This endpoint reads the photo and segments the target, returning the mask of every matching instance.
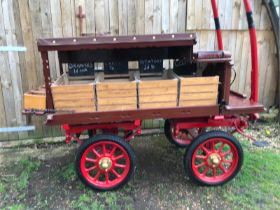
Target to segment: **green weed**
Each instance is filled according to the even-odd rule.
[[[92,209],[97,210],[102,210],[106,209],[115,210],[124,209],[129,210],[133,209],[133,199],[125,194],[125,193],[119,191],[117,192],[110,192],[96,193],[93,191],[89,189],[87,189],[85,193],[80,196],[77,200],[72,201],[71,206],[71,207],[75,209],[86,210]]]
[[[72,201],[71,206],[72,208],[82,210],[93,210],[91,209],[98,210],[104,210],[105,208],[105,206],[101,203],[98,201],[93,197],[87,194],[83,194],[77,199],[79,200]]]
[[[27,208],[22,204],[16,204],[12,205],[6,208],[9,210],[24,210]]]
[[[37,160],[32,160],[28,158],[29,159],[24,159],[20,161],[18,165],[22,170],[19,177],[17,181],[17,186],[18,190],[22,190],[26,188],[28,185],[30,177],[32,172],[37,170],[39,168],[40,164],[41,163]]]
[[[4,183],[0,182],[0,193],[6,192],[5,191],[5,187]]]
[[[68,166],[63,167],[62,172],[62,177],[67,180],[70,181],[74,181],[76,178],[75,167],[74,163],[71,163],[67,165]]]

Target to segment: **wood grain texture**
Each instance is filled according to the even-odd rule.
[[[38,95],[27,93],[25,94],[24,95],[24,109],[27,109],[44,110],[46,109],[46,95]]]
[[[139,104],[139,109],[149,109],[162,108],[175,107],[177,106],[177,102],[173,101],[174,102],[165,102],[149,103],[145,103]]]
[[[136,22],[137,22],[136,18],[137,6],[136,8],[137,4],[136,6],[137,1],[135,0],[128,0],[127,18],[127,29],[128,35],[133,35],[137,34],[136,30],[137,32],[136,26],[137,28]]]
[[[86,33],[88,34],[92,34],[94,35],[96,31],[95,30],[95,10],[94,8],[95,4],[95,0],[85,0],[85,5],[86,5],[84,9],[85,11],[86,19],[85,17],[86,27]]]
[[[161,33],[161,29],[162,23],[161,25],[162,11],[162,7],[161,3],[162,4],[161,0],[154,0],[153,5],[153,12],[154,16],[153,21],[153,33],[155,34],[159,34]]]
[[[136,0],[136,9],[137,7],[136,14],[136,34],[142,35],[140,34],[145,34],[145,1],[143,0]]]
[[[73,111],[77,112],[92,111],[92,112],[96,111],[95,93],[94,86],[93,84],[77,84],[67,85],[61,84],[63,85],[54,85],[51,87],[53,96],[54,104],[55,109],[58,111]]]
[[[144,81],[140,80],[138,84],[139,106],[140,109],[147,108],[152,108],[177,106],[178,86],[178,79],[159,80],[158,78],[158,80],[148,81]]]
[[[115,82],[111,83],[106,81],[103,83],[98,83],[96,84],[97,106],[97,110],[100,111],[109,111],[110,109],[115,110],[122,110],[137,109],[137,87],[136,82],[124,81]]]
[[[119,0],[118,2],[119,18],[119,34],[122,35],[127,35],[128,33],[128,0]]]
[[[217,104],[218,92],[219,76],[214,76],[216,77],[206,77],[186,78],[180,77],[181,84],[180,91],[179,106],[190,106],[209,105],[213,105]]]
[[[153,21],[154,17],[153,10],[153,0],[145,0],[145,34],[152,34],[153,32]]]

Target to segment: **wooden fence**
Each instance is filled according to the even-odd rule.
[[[36,44],[36,39],[44,37],[65,37],[76,36],[80,34],[79,20],[76,16],[80,4],[83,8],[86,16],[83,25],[86,33],[119,35],[134,34],[148,34],[186,32],[193,31],[198,33],[198,43],[194,49],[199,50],[214,50],[217,44],[216,42],[210,0],[88,0],[0,0],[0,46],[23,46],[27,47],[27,52],[0,52],[0,127],[7,127],[33,124],[37,126],[36,132],[26,133],[0,134],[0,139],[12,139],[32,137],[53,136],[60,133],[60,129],[56,127],[51,128],[43,126],[43,120],[38,117],[29,119],[21,115],[22,107],[22,98],[23,92],[41,85],[43,81],[42,67]],[[241,0],[218,0],[222,28],[225,30],[223,34],[225,45],[225,49],[230,51],[233,55],[237,77],[232,87],[235,90],[249,94],[250,90],[250,73],[251,69],[249,36],[247,30],[246,14]],[[277,87],[277,62],[275,42],[269,18],[261,0],[254,0],[254,13],[258,35],[260,75],[260,101],[268,107],[275,104]],[[52,78],[57,78],[57,62],[55,53],[50,54]]]

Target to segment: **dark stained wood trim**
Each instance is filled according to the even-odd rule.
[[[167,47],[184,46],[193,46],[196,42],[196,33],[184,33],[182,34],[171,34],[149,35],[127,36],[106,36],[88,37],[66,38],[38,39],[38,47],[39,51],[65,51],[84,50],[107,49],[118,49],[137,48],[158,47],[162,47],[169,46]]]
[[[43,72],[45,81],[46,99],[46,108],[49,109],[54,109],[53,101],[52,97],[51,88],[51,80],[49,62],[48,53],[47,51],[43,51],[42,50],[41,55],[43,66]]]
[[[231,116],[241,114],[247,114],[260,113],[264,111],[264,106],[258,103],[251,101],[250,100],[250,99],[239,96],[235,94],[231,94],[229,100],[229,104],[225,106],[222,110],[221,114],[228,116]]]
[[[219,113],[219,105],[214,106],[192,107],[163,108],[165,109],[151,109],[120,111],[101,112],[91,113],[80,113],[58,114],[60,113],[53,114],[49,114],[47,118],[46,124],[50,125],[65,124],[79,124],[102,123],[107,123],[127,121],[141,119],[139,120],[150,119],[157,119],[161,118],[168,119],[170,118],[175,119],[195,117],[208,117],[220,114]]]

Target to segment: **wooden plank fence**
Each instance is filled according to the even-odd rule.
[[[36,132],[22,133],[0,133],[0,139],[10,139],[55,136],[60,134],[60,128],[44,126],[43,121],[39,116],[31,119],[21,115],[22,107],[22,96],[23,92],[41,85],[43,80],[42,66],[36,43],[36,38],[49,37],[67,37],[80,35],[79,20],[77,16],[79,6],[82,6],[86,17],[83,24],[84,32],[94,34],[107,34],[116,35],[187,32],[195,31],[198,35],[198,42],[194,50],[213,50],[217,48],[217,43],[215,37],[214,24],[210,0],[42,0],[38,1],[30,0],[1,0],[0,5],[0,46],[23,46],[27,47],[27,52],[0,52],[0,127],[20,126],[29,124],[36,125]],[[232,53],[234,59],[237,76],[232,88],[242,93],[250,94],[250,73],[251,69],[250,56],[250,49],[245,10],[241,0],[218,0],[222,28],[225,29],[223,35],[226,49]],[[260,101],[268,107],[276,104],[277,84],[277,63],[276,48],[270,21],[266,9],[262,4],[262,0],[253,0],[258,38],[260,74]],[[52,79],[56,78],[58,74],[58,64],[55,53],[51,53],[50,58]],[[147,126],[159,126],[158,122],[147,121]]]

